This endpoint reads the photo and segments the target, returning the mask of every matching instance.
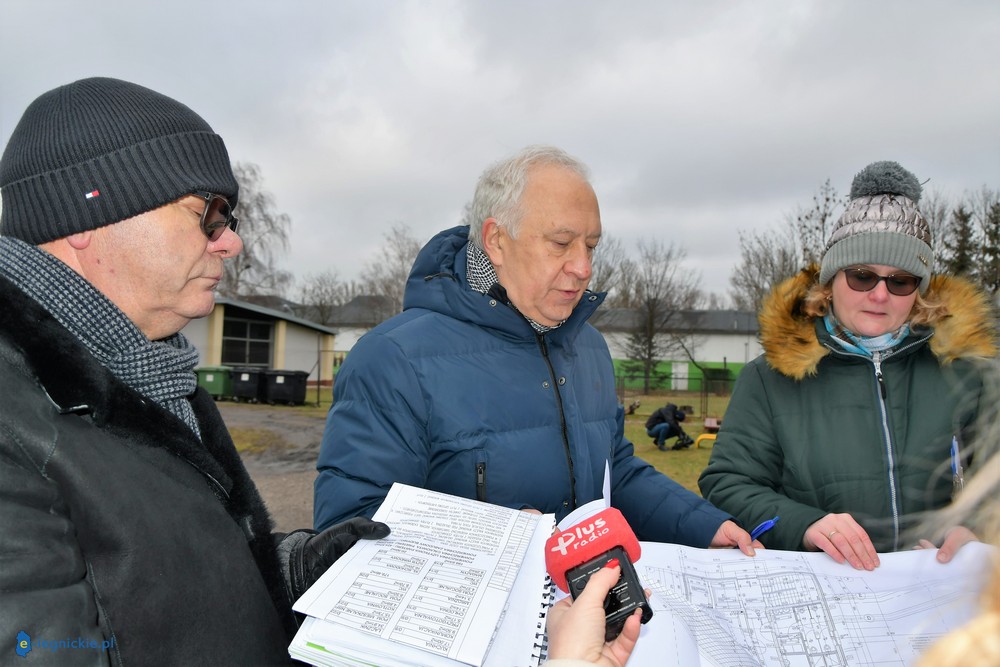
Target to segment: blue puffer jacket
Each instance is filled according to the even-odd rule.
[[[394,481],[515,508],[531,507],[561,518],[576,507],[601,496],[606,461],[610,463],[612,476],[611,497],[641,539],[707,547],[726,515],[633,455],[633,446],[623,435],[623,412],[617,403],[611,359],[604,338],[586,321],[603,300],[603,295],[588,292],[563,326],[539,336],[515,309],[468,288],[466,277],[467,226],[442,231],[421,250],[408,280],[403,312],[373,329],[354,346],[338,374],[319,459],[315,493],[315,524],[320,529],[354,515],[372,516]]]

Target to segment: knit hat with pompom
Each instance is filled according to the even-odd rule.
[[[831,233],[822,259],[819,280],[821,284],[829,283],[840,269],[856,265],[875,264],[896,267],[921,278],[919,293],[925,293],[929,283],[933,258],[929,226],[917,207],[922,189],[916,177],[894,161],[880,161],[869,165],[856,175],[852,183],[849,203]]]

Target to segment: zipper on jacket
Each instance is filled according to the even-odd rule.
[[[873,355],[873,362],[875,370],[875,374],[881,397],[883,401],[887,398],[887,391],[883,375],[881,369],[881,364],[878,358],[880,352],[875,352]]]
[[[486,502],[486,462],[478,462],[476,465],[476,500]]]
[[[553,390],[555,394],[559,414],[562,439],[568,466],[570,491],[571,495],[571,511],[577,509],[577,499],[575,489],[575,480],[574,465],[572,457],[563,405],[554,368],[549,357],[546,340],[544,334],[535,333],[544,360],[549,371]]]
[[[900,523],[895,471],[895,461],[892,435],[888,424],[887,395],[887,388],[882,371],[882,362],[890,356],[897,356],[901,353],[925,342],[933,336],[934,332],[930,330],[919,338],[892,350],[887,355],[880,352],[873,352],[871,359],[863,355],[853,352],[848,352],[843,349],[825,342],[821,343],[833,353],[871,361],[878,389],[878,402],[881,418],[881,423],[887,456],[888,474],[888,480],[890,492],[890,502],[893,525],[893,544],[894,550],[899,548]]]
[[[872,354],[872,361],[876,380],[878,384],[880,397],[879,404],[884,440],[886,448],[888,468],[888,478],[890,494],[890,501],[893,525],[893,551],[897,550],[899,546],[899,534],[900,530],[898,502],[895,473],[895,461],[892,435],[888,423],[888,414],[886,402],[887,394],[881,367],[882,359],[882,353],[877,351]]]

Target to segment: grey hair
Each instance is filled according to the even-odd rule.
[[[477,247],[483,248],[482,234],[483,224],[488,218],[494,218],[499,225],[506,228],[511,237],[516,238],[523,214],[520,208],[520,202],[528,180],[528,174],[531,168],[542,165],[557,165],[572,171],[589,183],[589,169],[584,163],[557,147],[549,145],[531,145],[522,149],[515,154],[493,164],[484,171],[478,180],[468,220],[470,225],[469,238]]]

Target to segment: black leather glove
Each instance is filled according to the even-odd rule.
[[[386,524],[361,517],[356,517],[330,527],[320,533],[310,530],[299,530],[285,536],[278,545],[278,553],[289,596],[292,601],[297,599],[338,559],[360,539],[379,539],[390,535],[390,529]]]

